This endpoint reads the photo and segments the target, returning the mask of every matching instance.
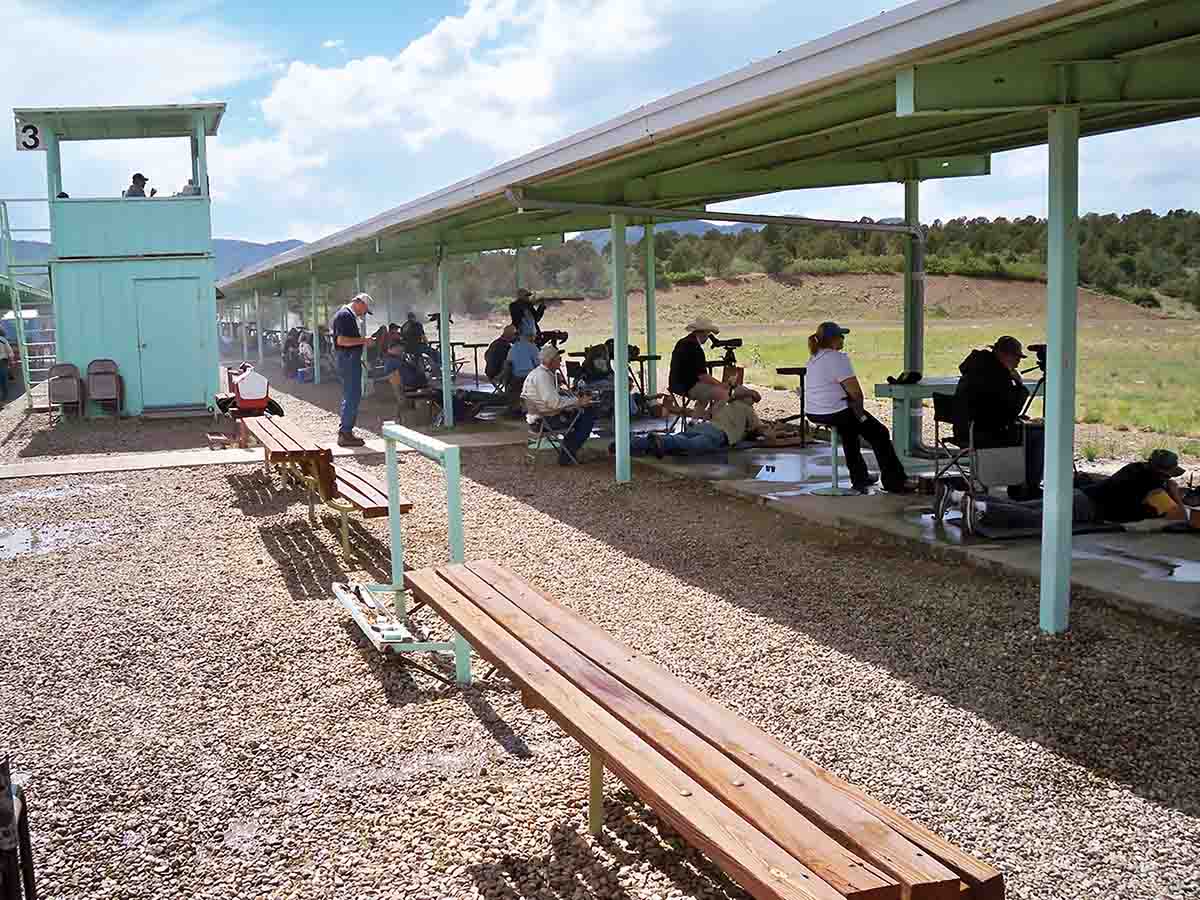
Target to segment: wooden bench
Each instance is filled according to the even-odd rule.
[[[387,487],[353,470],[333,464],[332,450],[319,446],[302,428],[269,414],[238,420],[239,446],[246,447],[250,437],[263,447],[265,467],[269,475],[273,467],[289,480],[299,483],[307,489],[310,519],[315,519],[315,498],[319,498],[323,504],[339,514],[342,548],[347,557],[352,555],[348,533],[348,513],[357,511],[365,518],[378,518],[388,515],[389,501]],[[407,499],[401,498],[400,513],[408,513],[413,506]]]
[[[602,828],[602,776],[605,767],[756,898],[895,900],[1002,900],[1004,890],[1002,874],[790,749],[752,723],[688,685],[494,562],[438,566],[406,573],[406,583],[417,599],[431,606],[496,667],[508,673],[528,706],[543,710],[591,752],[590,828],[596,833]]]

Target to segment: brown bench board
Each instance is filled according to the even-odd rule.
[[[839,844],[729,757],[623,684],[537,622],[465,566],[437,567],[436,572],[524,645],[695,780],[846,897],[876,900],[901,897],[900,886],[892,879]],[[958,878],[948,881],[957,895]]]
[[[359,509],[365,518],[385,517],[388,513],[388,496],[386,488],[357,472],[347,468],[334,465],[335,486],[338,496],[346,500]],[[401,496],[399,512],[406,513],[412,510],[412,502]]]
[[[298,427],[285,426],[269,414],[240,420],[245,427],[264,448],[268,455],[268,461],[273,462],[288,460],[320,453],[323,449]]]
[[[429,569],[406,573],[406,583],[419,599],[427,601],[457,630],[467,638],[478,654],[506,671],[524,689],[539,697],[539,706],[586,748],[601,755],[606,765],[687,840],[707,854],[758,900],[840,900],[841,895],[712,795],[703,786],[673,765],[525,646],[514,640],[505,630]]]
[[[745,719],[679,679],[493,562],[478,562],[467,566],[511,599],[522,610],[616,678],[723,750],[829,833],[905,885],[921,879],[933,881],[933,893],[926,896],[956,896],[939,892],[947,869],[971,886],[973,898],[996,900],[1003,897],[1002,874],[793,751]],[[654,685],[654,694],[645,693],[645,686]]]

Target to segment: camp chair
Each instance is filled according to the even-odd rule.
[[[673,433],[677,430],[681,432],[687,432],[690,419],[689,412],[692,408],[693,402],[687,395],[677,396],[672,393],[668,393],[664,402],[664,408],[668,401],[673,408],[667,416],[667,433]],[[671,419],[671,415],[676,416]]]
[[[54,410],[56,406],[62,407],[59,416],[65,415],[66,407],[74,406],[76,415],[82,415],[85,392],[78,368],[72,363],[57,363],[50,367],[48,374],[48,398],[50,423],[54,423]]]
[[[87,366],[87,397],[102,407],[110,408],[115,418],[119,423],[123,402],[123,380],[119,373],[117,363],[110,359],[96,359]]]
[[[567,424],[562,427],[553,427],[547,423],[547,416],[540,416],[535,423],[529,425],[527,444],[526,461],[532,465],[536,460],[538,451],[542,448],[543,443],[548,443],[552,448],[560,453],[565,453],[574,463],[578,463],[576,457],[566,448],[564,443],[566,433],[572,429],[580,413],[578,408]]]
[[[943,478],[952,472],[970,483],[971,476],[968,468],[971,454],[970,444],[963,446],[954,439],[953,428],[956,417],[956,398],[953,394],[934,393],[932,397],[934,410],[935,442],[939,455],[935,461],[935,481]],[[943,425],[950,426],[951,432],[949,436],[943,437],[940,430]],[[943,451],[946,457],[940,456]]]
[[[955,399],[953,395],[934,393],[935,441],[938,449],[947,453],[944,466],[941,457],[935,464],[935,482],[950,477],[958,477],[964,480],[968,494],[988,495],[990,488],[1024,483],[1026,479],[1026,452],[1023,429],[1021,444],[1007,447],[981,448],[975,447],[973,422],[969,425],[967,442],[965,446],[951,436],[942,438],[940,430],[942,424],[953,424],[955,417]]]

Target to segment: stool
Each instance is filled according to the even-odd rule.
[[[832,471],[832,479],[830,487],[816,489],[810,492],[814,495],[842,497],[843,496],[856,496],[860,494],[857,490],[841,488],[840,483],[838,454],[839,448],[838,437],[836,429],[829,427],[831,437]]]

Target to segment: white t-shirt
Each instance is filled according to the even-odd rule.
[[[844,352],[827,348],[821,350],[809,360],[806,367],[805,384],[806,412],[821,415],[835,414],[848,408],[848,403],[842,383],[855,375],[849,356]]]

